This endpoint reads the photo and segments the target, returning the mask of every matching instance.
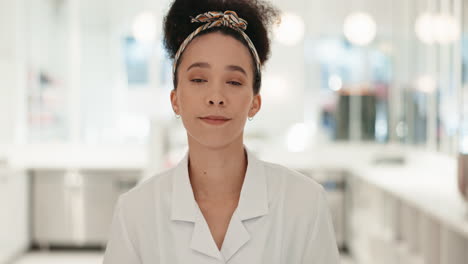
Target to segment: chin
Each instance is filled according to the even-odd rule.
[[[207,134],[197,137],[192,137],[192,139],[196,141],[199,144],[204,146],[208,148],[215,149],[223,148],[237,141],[238,137],[234,135],[227,135],[224,133],[218,133],[214,135],[212,134]]]

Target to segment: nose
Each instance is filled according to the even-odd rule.
[[[224,101],[222,100],[218,100],[220,99],[216,100],[209,100],[209,104],[211,105],[215,105],[216,103],[214,102],[216,102],[220,105],[224,105]]]
[[[210,89],[206,89],[205,99],[208,106],[214,106],[218,105],[220,107],[225,107],[228,102],[227,101],[226,95],[223,86],[222,82],[214,81],[208,83],[209,87],[206,87]]]
[[[207,97],[206,98],[209,106],[219,105],[220,107],[222,106],[226,106],[227,101],[223,93],[223,92],[218,89],[215,89],[205,96]]]

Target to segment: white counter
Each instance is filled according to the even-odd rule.
[[[317,146],[307,153],[288,153],[284,151],[260,153],[261,158],[269,161],[276,162],[295,169],[319,169],[330,168],[346,170],[369,183],[400,198],[408,203],[433,216],[456,231],[461,233],[468,238],[468,203],[464,201],[457,189],[457,166],[455,157],[450,157],[444,154],[427,152],[423,150],[371,144],[338,144],[329,146]],[[375,157],[385,155],[389,156],[403,154],[407,162],[403,165],[373,165],[372,162]]]
[[[65,144],[46,144],[42,145],[29,145],[10,147],[7,154],[8,162],[11,167],[26,169],[110,169],[114,170],[123,169],[134,169],[141,170],[146,168],[147,164],[147,151],[146,146],[88,146]]]
[[[442,169],[427,165],[427,167],[398,167],[392,166],[356,167],[351,170],[355,176],[360,178],[391,194],[411,206],[416,208],[440,221],[443,225],[447,226],[468,239],[468,204],[462,198],[458,191],[456,183],[456,170],[455,166]]]

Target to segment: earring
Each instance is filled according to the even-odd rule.
[[[253,117],[248,117],[248,120],[251,121],[253,120]]]
[[[181,116],[176,114],[175,117],[178,119],[180,119]]]

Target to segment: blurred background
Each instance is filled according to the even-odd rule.
[[[468,264],[468,184],[468,2],[460,0],[270,0],[283,11],[281,24],[275,27],[271,58],[265,68],[262,88],[263,108],[252,122],[246,122],[245,144],[262,159],[282,164],[306,174],[321,183],[327,191],[338,243],[344,263],[375,263]],[[172,88],[171,63],[162,48],[162,16],[169,8],[170,0],[0,0],[0,264],[101,263],[116,198],[143,180],[176,164],[187,149],[186,134],[181,121],[175,118],[168,98]]]

